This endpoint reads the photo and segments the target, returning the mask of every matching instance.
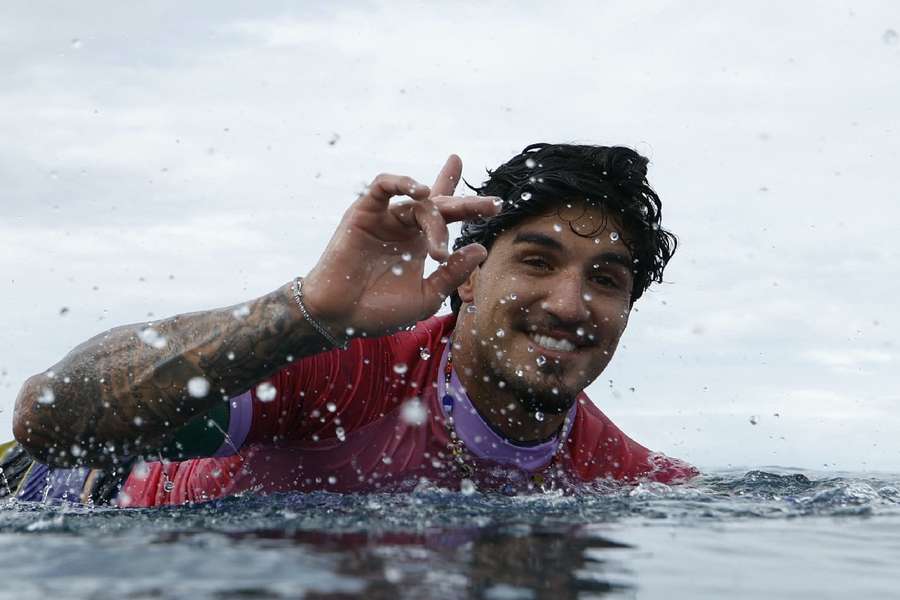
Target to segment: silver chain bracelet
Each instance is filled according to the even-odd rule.
[[[333,346],[342,350],[346,350],[349,346],[349,340],[342,343],[337,340],[327,329],[314,318],[311,315],[303,303],[303,296],[302,287],[303,279],[299,277],[293,281],[291,289],[295,300],[304,318],[323,338]]]

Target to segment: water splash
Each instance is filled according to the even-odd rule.
[[[157,349],[162,349],[166,347],[167,341],[165,337],[161,335],[158,331],[151,327],[147,327],[139,332],[138,337],[143,343]]]
[[[190,396],[194,398],[204,398],[208,395],[210,388],[210,384],[208,380],[201,376],[196,376],[189,379],[187,383],[187,390]]]
[[[255,389],[256,396],[259,401],[267,403],[276,399],[277,395],[277,388],[269,382],[261,382]]]
[[[46,405],[50,405],[55,403],[55,395],[52,389],[48,388],[44,388],[38,396],[37,401],[39,404]]]
[[[413,398],[406,401],[401,408],[400,418],[406,423],[413,426],[421,426],[426,422],[427,414],[427,410],[419,398]]]
[[[186,506],[128,510],[8,501],[0,505],[0,532],[9,539],[8,558],[27,548],[31,562],[6,561],[7,574],[17,582],[17,598],[68,597],[74,584],[93,597],[154,597],[164,588],[195,597],[225,596],[236,590],[258,597],[331,596],[350,597],[469,597],[476,585],[484,597],[544,597],[592,596],[635,597],[628,585],[639,587],[652,569],[663,567],[673,551],[686,553],[685,564],[668,565],[674,573],[691,561],[705,566],[670,579],[684,588],[694,579],[718,582],[707,564],[721,564],[722,548],[728,548],[729,572],[739,572],[743,556],[749,558],[746,578],[765,573],[766,590],[775,589],[779,569],[798,573],[806,590],[815,584],[803,569],[813,568],[817,544],[829,543],[829,553],[824,569],[840,563],[839,578],[857,563],[866,577],[853,582],[847,597],[889,597],[864,593],[865,582],[879,576],[883,589],[893,589],[894,565],[887,557],[896,549],[896,519],[900,514],[900,475],[845,474],[841,475],[768,469],[745,472],[719,471],[685,485],[596,483],[531,490],[512,495],[480,490],[474,481],[447,488],[426,480],[410,482],[415,492],[342,495],[328,492],[246,495]],[[77,575],[59,568],[59,556],[80,556]],[[133,556],[140,555],[147,575],[118,576],[133,566]],[[761,598],[730,582],[728,597]],[[291,568],[271,577],[274,559],[290,560]],[[821,598],[838,589],[820,585]],[[321,485],[340,483],[330,474]],[[666,554],[655,562],[647,562],[654,553]],[[715,594],[696,594],[683,597],[719,597]],[[765,596],[790,598],[790,592]],[[804,560],[784,564],[799,555]]]

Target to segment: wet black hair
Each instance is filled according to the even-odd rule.
[[[503,199],[501,210],[496,216],[465,222],[453,246],[454,251],[467,244],[478,242],[489,250],[499,235],[529,217],[559,213],[577,202],[601,207],[606,218],[615,217],[622,224],[621,240],[631,252],[634,261],[631,303],[639,299],[652,282],[662,282],[664,269],[677,247],[677,238],[661,226],[661,200],[646,181],[648,159],[628,147],[536,143],[528,146],[520,153],[493,171],[488,170],[488,179],[479,187],[467,186],[479,195],[499,197]],[[576,231],[575,220],[563,217],[577,234],[592,237],[605,227],[605,222],[591,232]],[[457,314],[463,302],[455,291],[451,297],[451,309]]]

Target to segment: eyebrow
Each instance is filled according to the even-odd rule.
[[[513,240],[513,244],[528,243],[537,245],[559,251],[564,251],[563,245],[557,240],[547,235],[534,232],[519,232]]]
[[[513,240],[513,244],[532,244],[544,247],[559,252],[565,251],[564,247],[559,241],[552,237],[538,232],[519,232]],[[601,261],[620,266],[630,272],[632,268],[631,260],[629,256],[618,252],[610,251],[605,251],[591,258],[595,263]]]

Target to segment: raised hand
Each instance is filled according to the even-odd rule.
[[[347,211],[318,263],[305,279],[303,289],[306,308],[339,339],[362,334],[376,336],[416,322],[435,313],[445,298],[459,286],[488,255],[481,244],[471,244],[449,254],[447,223],[496,214],[499,209],[494,198],[482,196],[452,197],[460,177],[462,166],[459,156],[451,155],[440,172],[432,189],[404,176],[384,174],[378,176]],[[441,263],[435,272],[423,279],[426,255]],[[408,200],[390,202],[395,196],[407,196]]]

